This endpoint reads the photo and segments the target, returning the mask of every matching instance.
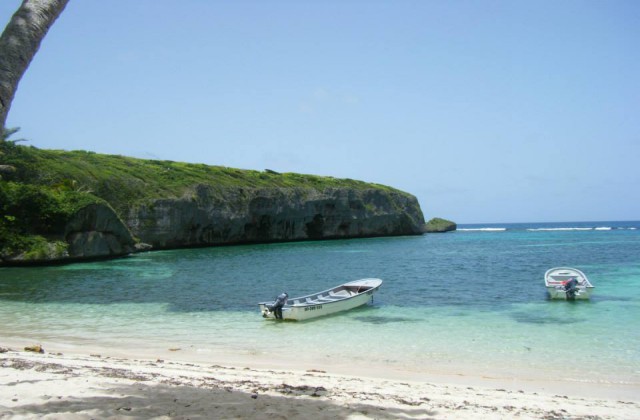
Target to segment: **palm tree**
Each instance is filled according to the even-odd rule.
[[[4,131],[8,113],[20,80],[27,69],[49,29],[64,9],[69,0],[23,0],[21,5],[11,19],[0,37],[0,131]]]

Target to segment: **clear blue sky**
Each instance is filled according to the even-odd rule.
[[[21,83],[9,115],[8,127],[22,127],[19,136],[38,148],[90,150],[103,153],[201,163],[249,169],[269,169],[356,179],[389,185],[417,195],[426,218],[440,216],[461,223],[548,221],[640,220],[640,1],[342,1],[72,0],[49,33]],[[0,21],[7,22],[22,1],[1,0]]]

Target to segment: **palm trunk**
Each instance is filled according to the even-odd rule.
[[[8,113],[20,80],[27,69],[49,29],[66,6],[69,0],[25,0],[13,16],[0,37],[0,129],[4,130]]]

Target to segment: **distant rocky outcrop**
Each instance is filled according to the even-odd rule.
[[[457,227],[456,223],[445,219],[439,218],[433,218],[427,222],[424,226],[424,231],[427,233],[439,233],[451,231],[456,231]]]
[[[423,216],[417,201],[412,195],[391,190],[373,189],[327,188],[321,191],[313,188],[250,188],[234,187],[218,188],[208,185],[197,185],[184,197],[177,199],[159,199],[131,208],[126,218],[126,223],[136,237],[156,248],[162,248],[264,242],[399,235],[413,235],[422,233]]]

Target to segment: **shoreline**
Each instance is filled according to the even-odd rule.
[[[406,380],[463,386],[467,385],[508,390],[572,395],[584,398],[605,398],[640,402],[640,382],[614,381],[609,378],[596,378],[592,376],[579,378],[561,376],[561,369],[533,372],[530,368],[522,369],[474,368],[469,365],[429,365],[429,360],[425,358],[425,365],[420,367],[386,364],[362,356],[357,360],[336,358],[332,355],[319,356],[315,360],[303,355],[293,357],[288,353],[207,348],[202,348],[186,343],[172,347],[170,343],[151,345],[127,340],[114,345],[103,342],[97,345],[89,340],[63,342],[54,338],[40,340],[23,336],[3,337],[0,346],[18,351],[29,345],[42,345],[47,354],[84,355],[99,355],[112,358],[153,360],[160,359],[188,363],[205,364],[214,363],[230,367],[258,369],[275,369],[297,372],[320,369],[333,374],[375,379]]]
[[[497,418],[513,417],[537,419],[579,417],[620,419],[640,417],[640,394],[636,385],[625,392],[615,389],[590,389],[577,385],[569,389],[552,382],[534,384],[524,380],[506,380],[502,378],[477,378],[460,375],[417,375],[401,371],[355,371],[318,362],[313,366],[291,363],[283,365],[250,358],[223,358],[216,354],[194,355],[181,350],[165,350],[152,357],[150,352],[123,349],[57,348],[52,343],[43,345],[45,353],[26,352],[17,340],[0,343],[4,352],[0,354],[0,418],[40,418],[46,415],[63,415],[73,418],[117,417],[244,418],[308,418],[310,414],[317,418]]]

